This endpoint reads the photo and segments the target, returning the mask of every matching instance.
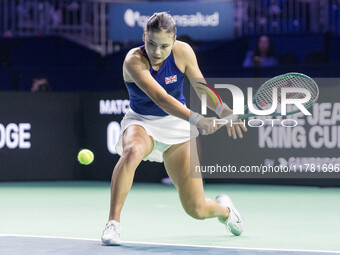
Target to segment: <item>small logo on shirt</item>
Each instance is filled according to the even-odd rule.
[[[172,75],[174,76],[165,77],[165,83],[168,84],[174,83],[177,82],[177,75]]]

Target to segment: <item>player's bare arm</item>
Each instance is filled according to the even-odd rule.
[[[173,50],[175,58],[179,60],[177,65],[179,65],[179,68],[183,68],[183,69],[198,97],[201,98],[202,93],[205,93],[201,91],[203,90],[198,89],[198,87],[202,86],[196,82],[198,81],[202,82],[206,83],[206,82],[199,68],[196,56],[193,50],[189,44],[183,42],[177,41],[175,45]],[[214,111],[216,110],[216,106],[211,98],[207,98],[207,107]],[[232,114],[232,111],[229,111],[227,115]]]
[[[182,61],[178,62],[183,65],[186,74],[191,84],[200,99],[203,91],[197,88],[201,86],[196,82],[199,81],[206,83],[202,73],[199,68],[196,56],[190,45],[186,43],[177,41],[174,47],[174,54],[176,60],[176,56]],[[242,130],[247,133],[247,128],[243,125],[239,125],[237,124],[232,127],[229,125],[227,125],[227,132],[229,137],[233,137],[235,139],[239,138],[243,138]],[[207,97],[207,105],[211,110],[216,111],[216,107],[211,97]],[[233,114],[233,111],[227,108],[224,108],[221,114],[222,118],[227,116]],[[240,121],[235,122],[240,124]]]

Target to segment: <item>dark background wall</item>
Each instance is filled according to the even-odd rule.
[[[119,124],[124,114],[119,108],[114,105],[115,100],[128,100],[127,92],[95,93],[58,93],[0,92],[0,181],[74,180],[110,180],[113,168],[119,157],[112,153],[114,141],[109,141],[108,137],[118,136],[120,129],[109,129],[109,125],[114,122]],[[162,177],[166,176],[163,165],[155,163],[143,162],[136,173],[136,181],[144,181],[159,182]],[[82,166],[77,161],[77,153],[82,148],[92,149],[96,158],[90,166]],[[100,113],[100,100],[106,100],[113,103],[105,113]],[[119,109],[111,112],[110,109]]]
[[[74,93],[60,92],[40,93],[18,92],[0,92],[0,181],[79,180],[110,180],[113,168],[120,157],[114,153],[114,145],[120,131],[119,124],[127,108],[119,108],[122,99],[128,104],[128,96],[125,91],[119,92],[92,92]],[[281,157],[338,157],[339,148],[328,148],[324,146],[318,149],[310,146],[304,149],[284,148],[259,148],[258,133],[257,129],[250,129],[246,140],[236,142],[226,136],[225,131],[221,130],[209,138],[210,143],[215,140],[214,145],[224,156],[233,155],[227,162],[234,164],[260,164],[268,157],[274,158]],[[229,178],[214,179],[206,178],[205,182],[214,183],[218,182],[245,183],[290,184],[329,186],[340,186],[340,178],[326,179],[311,178],[307,179],[284,179],[282,175],[277,179],[260,178],[246,179]],[[142,162],[136,172],[135,181],[144,182],[159,182],[166,174],[163,164],[147,162]],[[82,166],[77,161],[77,153],[82,148],[92,149],[96,158],[90,166]],[[320,102],[336,102],[337,86],[321,88],[322,97]],[[200,137],[199,144],[201,154],[208,148],[212,145],[205,145],[206,141],[205,137]],[[337,133],[328,133],[331,140],[335,139],[339,141]],[[222,150],[218,149],[226,143],[229,147]],[[320,128],[333,128],[326,125]],[[307,131],[312,127],[307,125]],[[103,102],[107,105],[103,108]],[[325,132],[322,136],[328,136]]]

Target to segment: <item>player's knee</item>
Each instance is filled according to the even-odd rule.
[[[127,158],[127,159],[136,158],[141,158],[144,156],[145,152],[145,147],[143,144],[139,143],[131,143],[131,144],[124,146],[123,152],[123,156]]]
[[[206,218],[206,216],[205,211],[203,206],[197,205],[192,205],[194,206],[190,206],[190,207],[185,209],[185,210],[187,213],[187,214],[196,219],[197,219],[201,220]]]

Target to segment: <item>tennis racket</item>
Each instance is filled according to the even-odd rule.
[[[301,104],[307,109],[309,108],[317,101],[319,94],[319,89],[316,83],[313,79],[306,75],[299,73],[285,73],[287,74],[280,75],[270,79],[263,84],[261,86],[256,92],[252,99],[252,103],[260,110],[264,110],[273,103],[273,88],[277,88],[277,98],[278,102],[281,102],[281,88],[303,88],[309,91],[311,95],[310,99],[306,102]],[[260,116],[252,113],[240,115],[230,115],[222,119],[228,120],[227,125],[231,121],[235,121],[239,119],[243,119],[256,116]],[[287,99],[300,99],[305,97],[305,93],[293,92],[289,92],[286,96]],[[295,107],[285,113],[289,115],[297,113],[301,111],[299,108]],[[282,114],[279,112],[274,112],[267,116],[279,116]],[[206,130],[202,130],[202,134],[206,134]],[[246,105],[244,109],[248,109],[248,105]]]

